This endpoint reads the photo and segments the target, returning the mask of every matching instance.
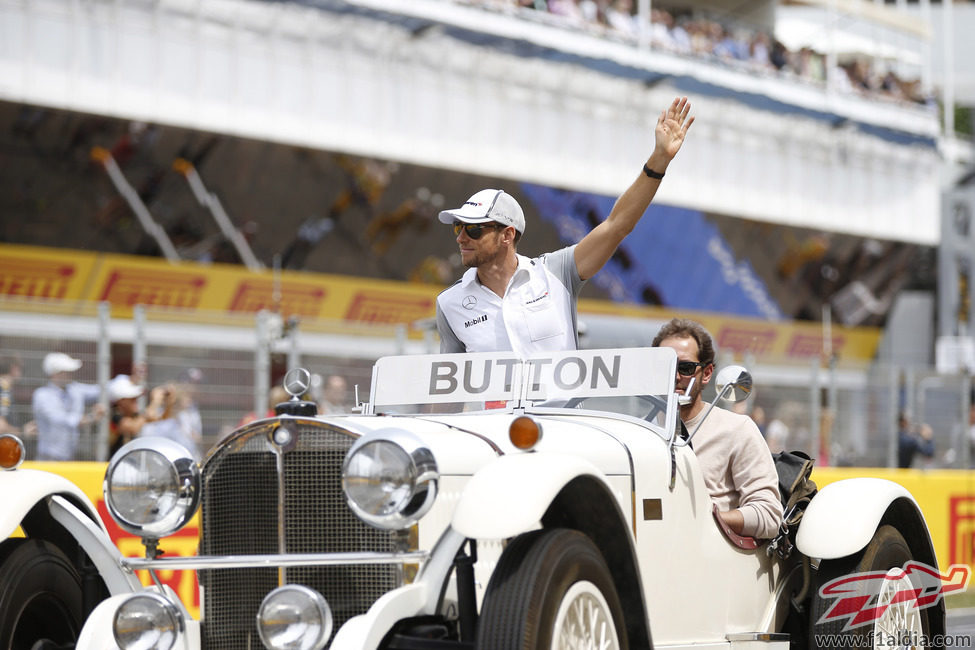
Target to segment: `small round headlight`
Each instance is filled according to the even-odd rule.
[[[190,452],[174,441],[160,437],[135,438],[114,455],[107,469],[103,489],[106,503],[110,514],[123,529],[140,537],[157,539],[174,533],[187,523],[195,512],[200,500],[200,469]]]
[[[260,637],[266,648],[273,650],[319,650],[324,647],[331,635],[333,624],[332,613],[323,596],[310,588],[299,585],[285,585],[270,592],[263,601],[257,616],[257,624]]]
[[[433,504],[436,496],[439,474],[436,462],[430,450],[415,436],[399,430],[375,431],[359,439],[349,451],[343,465],[342,480],[347,502],[358,517],[370,525],[387,529],[402,529],[410,526],[425,514]]]
[[[120,650],[169,650],[174,646],[178,634],[183,628],[183,620],[176,606],[157,593],[145,592],[133,596],[124,601],[116,611],[113,622],[113,634]]]

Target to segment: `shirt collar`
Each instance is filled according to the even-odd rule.
[[[468,288],[477,281],[477,276],[476,274],[477,270],[474,266],[465,271],[461,279],[461,284],[465,289]]]
[[[518,265],[510,283],[514,280],[522,273],[529,273],[533,264],[532,260],[525,255],[516,254]],[[477,280],[477,268],[473,267],[466,270],[461,279],[460,283],[465,289],[476,283],[479,284]]]

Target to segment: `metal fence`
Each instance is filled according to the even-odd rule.
[[[64,352],[84,362],[74,379],[104,386],[117,374],[133,374],[149,387],[172,383],[187,391],[199,411],[203,438],[200,451],[204,451],[248,418],[263,417],[282,396],[271,394],[288,368],[302,366],[314,374],[313,398],[321,402],[329,375],[345,379],[345,393],[336,398],[346,410],[353,406],[355,389],[366,400],[374,360],[388,354],[435,352],[438,347],[431,334],[395,327],[316,322],[284,322],[269,312],[234,319],[222,314],[206,320],[197,313],[192,321],[170,311],[135,308],[133,318],[112,319],[107,305],[75,307],[70,313],[38,314],[35,310],[18,313],[8,303],[0,304],[0,357],[20,359],[23,375],[13,384],[10,422],[25,432],[29,458],[35,458],[37,440],[31,429],[31,395],[47,381],[41,369],[44,356],[52,351]],[[773,449],[800,449],[817,458],[819,464],[890,467],[897,465],[897,413],[907,411],[915,424],[926,423],[933,428],[935,455],[915,458],[914,467],[971,468],[975,462],[971,446],[972,380],[968,375],[942,375],[931,369],[889,367],[879,364],[856,368],[810,362],[807,367],[777,364],[765,359],[746,359],[742,362],[753,370],[757,389],[744,408],[759,424]],[[108,418],[81,430],[79,461],[107,458]],[[719,357],[719,365],[735,361]]]
[[[126,373],[147,387],[172,386],[186,393],[200,416],[203,452],[246,420],[267,415],[277,401],[287,399],[276,389],[288,368],[301,366],[313,373],[313,398],[319,399],[328,377],[335,374],[344,380],[347,391],[336,399],[345,410],[353,407],[357,388],[362,399],[367,397],[373,361],[383,355],[433,351],[431,340],[414,333],[412,340],[405,327],[360,325],[350,329],[346,323],[285,323],[269,312],[234,319],[221,314],[206,323],[188,323],[170,311],[157,311],[136,307],[132,319],[112,319],[108,304],[42,314],[12,311],[10,300],[0,305],[0,357],[21,367],[20,377],[12,383],[9,423],[23,435],[29,459],[36,459],[37,433],[33,425],[32,394],[48,381],[42,369],[44,357],[50,352],[63,352],[83,362],[81,368],[72,375],[72,380],[102,386],[101,403],[110,414],[107,389],[110,378]],[[107,460],[109,416],[81,427],[76,460]]]
[[[908,417],[911,435],[916,436],[922,424],[931,426],[934,455],[915,454],[911,468],[971,468],[975,463],[975,423],[971,377],[963,374],[939,374],[932,368],[900,367],[878,363],[852,372],[812,363],[807,369],[795,368],[791,379],[784,381],[763,371],[763,365],[755,366],[755,398],[747,403],[747,412],[759,422],[772,449],[802,450],[817,458],[819,465],[843,466],[898,467],[898,422],[901,412]]]

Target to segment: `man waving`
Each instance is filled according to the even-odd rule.
[[[513,196],[499,189],[480,190],[459,208],[440,212],[440,222],[453,225],[463,264],[468,268],[462,278],[438,296],[436,313],[442,352],[477,352],[510,350],[523,358],[537,352],[576,349],[578,345],[576,299],[585,281],[599,271],[646,212],[669,165],[678,152],[693,121],[688,100],[678,97],[660,115],[655,126],[655,148],[635,180],[617,200],[608,217],[576,244],[533,258],[517,254],[517,245],[526,228],[523,210]]]

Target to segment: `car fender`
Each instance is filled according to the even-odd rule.
[[[874,478],[853,478],[835,482],[823,487],[811,501],[802,518],[796,538],[796,545],[800,552],[809,557],[821,559],[834,559],[849,556],[863,549],[869,543],[886,512],[895,500],[908,499],[920,513],[920,509],[911,494],[902,486],[889,480]]]
[[[581,475],[591,475],[606,483],[605,475],[592,464],[578,457],[566,454],[542,452],[513,454],[501,457],[484,467],[472,476],[457,504],[451,523],[452,528],[465,537],[473,539],[505,539],[539,527],[542,517],[553,500],[568,482]]]
[[[29,469],[18,469],[10,472],[0,472],[0,494],[4,495],[4,507],[0,511],[0,539],[5,539],[14,533],[30,510],[39,502],[53,495],[65,495],[104,530],[95,508],[87,496],[74,483],[63,477],[45,471]]]
[[[406,585],[388,592],[378,599],[366,613],[349,619],[336,633],[329,647],[333,650],[356,650],[379,647],[383,639],[398,621],[423,613],[423,607],[429,600],[428,594],[429,586],[423,583]]]

